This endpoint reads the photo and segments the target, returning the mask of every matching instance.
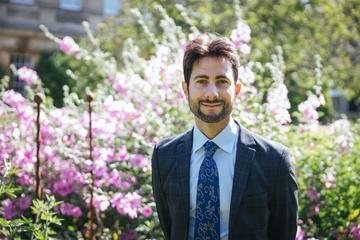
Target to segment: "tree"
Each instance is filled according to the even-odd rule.
[[[311,0],[307,1],[289,0],[273,0],[231,1],[208,1],[202,2],[193,0],[181,1],[184,8],[175,7],[178,1],[163,0],[147,1],[123,1],[120,16],[109,18],[107,22],[99,24],[97,34],[99,38],[101,48],[113,53],[121,66],[124,58],[122,51],[128,38],[132,39],[134,45],[139,46],[139,55],[146,58],[155,52],[155,42],[167,37],[167,32],[162,28],[162,24],[175,24],[185,33],[193,32],[195,26],[200,32],[216,32],[228,36],[240,17],[248,23],[252,29],[252,52],[249,60],[257,62],[267,62],[275,51],[275,46],[280,46],[284,49],[285,71],[285,82],[289,89],[290,100],[294,107],[306,99],[307,91],[313,87],[316,80],[313,67],[315,63],[315,55],[319,54],[322,59],[323,72],[322,81],[326,89],[333,88],[346,89],[355,103],[360,101],[360,82],[357,78],[360,74],[359,62],[360,50],[359,46],[360,38],[359,31],[360,5],[356,4],[356,0],[340,1]],[[81,91],[85,85],[92,85],[102,81],[101,76],[88,77],[86,68],[83,78],[76,80],[77,89]],[[165,15],[155,4],[159,4],[168,15]],[[270,79],[270,72],[263,73]],[[81,71],[75,65],[73,71]],[[140,12],[131,10],[136,7]],[[145,26],[147,31],[142,31]],[[325,110],[328,114],[331,110]]]

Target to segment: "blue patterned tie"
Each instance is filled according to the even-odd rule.
[[[216,144],[211,141],[207,141],[204,145],[205,151],[205,157],[200,167],[197,190],[196,207],[195,223],[194,240],[220,240],[220,210],[219,179],[218,170],[215,162],[213,156],[216,151],[218,147]]]

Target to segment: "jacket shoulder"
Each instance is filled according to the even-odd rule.
[[[254,140],[255,141],[259,151],[260,150],[261,150],[267,153],[272,153],[276,154],[277,153],[281,155],[282,154],[287,151],[288,151],[288,148],[284,145],[280,143],[266,138],[258,135],[254,133],[252,133]]]
[[[173,136],[168,137],[161,140],[156,143],[155,146],[156,149],[170,149],[174,147],[185,138],[185,136],[192,133],[192,130],[189,130],[189,131]]]
[[[264,137],[257,134],[241,125],[240,123],[236,122],[238,124],[240,133],[239,139],[241,143],[245,144],[245,145],[253,148],[259,153],[271,154],[272,153],[281,155],[283,152],[287,152],[287,147],[277,142],[268,139]]]
[[[243,135],[247,135],[251,137],[254,143],[253,147],[256,151],[257,155],[262,159],[267,161],[268,162],[277,163],[276,165],[280,164],[281,165],[285,165],[289,166],[290,164],[290,155],[287,147],[284,145],[275,141],[273,141],[250,131],[242,127],[241,131],[245,131],[245,134],[241,134]]]

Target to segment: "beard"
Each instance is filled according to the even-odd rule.
[[[232,110],[232,105],[228,103],[226,103],[222,100],[208,101],[202,100],[198,102],[191,100],[189,96],[188,98],[189,108],[194,115],[201,120],[207,123],[215,123],[219,122],[223,120],[231,114]],[[222,103],[223,105],[221,112],[217,114],[212,114],[210,115],[205,113],[201,111],[200,106],[203,103],[207,103],[211,104]]]

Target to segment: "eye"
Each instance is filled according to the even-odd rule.
[[[229,84],[229,81],[226,79],[219,79],[217,82],[218,85],[224,86]]]
[[[199,79],[196,81],[197,84],[201,84],[202,85],[207,83],[207,80],[205,79]]]

